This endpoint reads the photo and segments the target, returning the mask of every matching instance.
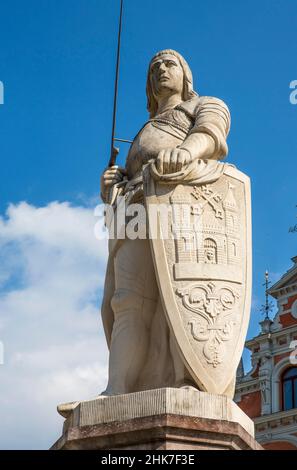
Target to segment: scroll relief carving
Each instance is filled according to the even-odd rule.
[[[224,287],[218,288],[211,282],[206,285],[200,284],[194,284],[191,288],[177,289],[177,293],[182,299],[183,304],[187,309],[196,314],[188,323],[190,327],[192,336],[196,341],[205,342],[203,352],[207,362],[215,367],[222,362],[225,353],[224,342],[228,341],[232,338],[235,322],[230,317],[234,312],[234,308],[239,298],[239,293],[229,287]]]

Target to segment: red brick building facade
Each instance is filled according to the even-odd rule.
[[[245,375],[241,363],[238,369],[235,400],[245,413],[251,417],[255,423],[256,438],[265,449],[292,450],[297,450],[297,256],[292,259],[294,265],[267,291],[277,302],[278,310],[273,320],[266,318],[260,323],[261,331],[259,335],[246,342],[246,346],[251,352],[252,369]]]

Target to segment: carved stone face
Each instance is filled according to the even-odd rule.
[[[215,262],[215,253],[213,249],[209,248],[205,250],[205,262],[208,263],[214,264]]]
[[[154,93],[156,97],[179,93],[182,94],[183,89],[184,73],[182,68],[178,60],[175,56],[168,54],[159,57],[151,63],[150,72],[151,82]]]

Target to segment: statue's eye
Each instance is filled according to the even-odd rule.
[[[152,72],[158,70],[159,68],[161,63],[157,62],[158,63],[153,64],[151,68],[151,70]]]
[[[176,63],[172,61],[167,61],[166,64],[167,67],[171,67],[176,66]]]

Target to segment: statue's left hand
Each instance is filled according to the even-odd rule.
[[[181,171],[184,166],[190,164],[192,160],[191,153],[187,150],[179,148],[174,148],[170,149],[166,149],[160,151],[156,160],[156,165],[157,171],[161,174],[166,174],[175,173]]]

